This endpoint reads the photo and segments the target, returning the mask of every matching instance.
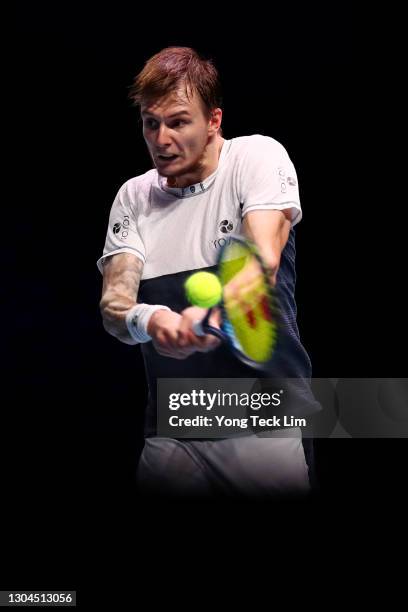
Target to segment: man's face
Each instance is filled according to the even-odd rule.
[[[177,92],[172,93],[156,102],[142,105],[141,112],[143,123],[143,135],[153,161],[160,175],[174,178],[192,174],[201,169],[205,149],[211,133],[211,122],[205,115],[200,97],[196,92],[187,98],[184,88],[180,88]]]

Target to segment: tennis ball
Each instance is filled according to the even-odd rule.
[[[222,299],[222,286],[217,276],[212,273],[202,271],[195,273],[189,277],[185,283],[186,296],[191,304],[205,308],[209,308],[217,304]]]

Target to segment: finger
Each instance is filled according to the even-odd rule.
[[[182,358],[188,357],[192,351],[188,347],[182,348],[178,346],[176,332],[173,333],[169,330],[165,330],[157,336],[153,343],[158,353],[162,355],[167,357]]]
[[[180,360],[185,359],[191,355],[191,352],[172,350],[165,350],[159,347],[156,347],[157,352],[162,356],[169,358],[179,359]]]
[[[195,333],[193,329],[194,324],[193,320],[185,319],[182,326],[181,325],[178,331],[178,346],[182,348],[200,348],[203,344],[203,340],[204,336],[199,336]]]
[[[187,346],[192,344],[194,346],[200,346],[198,340],[198,336],[194,333],[193,328],[195,322],[199,320],[201,321],[206,311],[200,308],[190,308],[184,312],[182,318],[179,325],[178,332],[178,345],[181,347]]]
[[[215,308],[211,314],[209,321],[210,325],[214,327],[220,328],[221,324],[221,318],[222,320],[221,312],[220,308]]]
[[[207,335],[201,338],[201,345],[195,349],[199,352],[208,352],[218,347],[221,343],[220,339],[212,335],[207,334]]]
[[[178,329],[173,329],[169,330],[165,330],[164,335],[165,339],[163,344],[165,345],[168,350],[172,353],[184,352],[188,353],[188,343],[184,342],[180,343],[179,338],[179,333]]]

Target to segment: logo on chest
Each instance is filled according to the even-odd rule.
[[[232,232],[234,228],[234,223],[227,219],[225,219],[218,223],[218,230],[224,234],[228,234]],[[230,237],[222,237],[210,241],[211,246],[216,249],[222,248],[224,246],[230,241]]]
[[[219,228],[222,233],[230,233],[233,229],[234,227],[232,222],[228,220],[222,220],[219,224]]]

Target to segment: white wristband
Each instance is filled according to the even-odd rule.
[[[147,333],[147,329],[149,321],[154,312],[158,310],[165,310],[170,311],[169,307],[161,305],[137,304],[126,313],[126,324],[130,335],[137,343],[144,343],[151,340],[151,336]]]

